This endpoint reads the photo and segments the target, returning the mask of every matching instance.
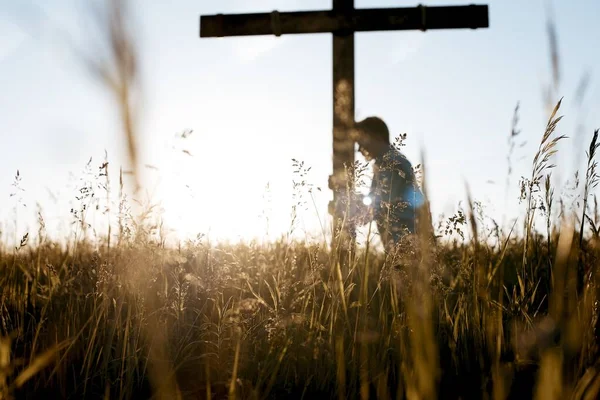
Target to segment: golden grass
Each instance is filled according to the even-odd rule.
[[[520,184],[526,201],[523,238],[497,225],[491,230],[479,224],[475,202],[469,198],[469,207],[444,221],[434,233],[428,209],[422,217],[421,235],[407,239],[397,254],[385,257],[368,244],[343,262],[326,243],[300,243],[287,237],[270,244],[215,245],[202,238],[169,249],[148,223],[150,211],[134,216],[129,213],[120,173],[117,244],[111,243],[112,229],[99,244],[86,240],[88,197],[82,191],[81,208],[72,210],[76,231],[66,249],[46,238],[42,213],[36,245],[23,236],[15,249],[0,248],[0,399],[27,398],[150,398],[173,399],[231,398],[248,399],[283,398],[505,399],[518,398],[559,399],[592,399],[600,397],[598,301],[600,214],[591,190],[598,182],[596,171],[597,130],[591,140],[581,218],[565,215],[556,219],[552,211],[555,200],[550,174],[558,142],[566,137],[553,135],[559,124],[560,101],[552,112],[532,165],[531,177]],[[139,84],[132,39],[127,33],[119,0],[110,3],[107,34],[112,64],[85,58],[86,65],[111,91],[119,110],[134,172],[138,161],[134,98]],[[555,90],[560,78],[555,33],[552,28],[552,62]],[[106,159],[100,169],[108,201],[111,188]],[[538,210],[546,216],[545,235],[534,227]],[[517,106],[511,140],[517,135]],[[458,233],[464,240],[442,240]],[[306,166],[296,160],[295,165],[301,173]],[[302,180],[298,191],[312,187]]]
[[[80,239],[65,249],[46,239],[30,245],[25,238],[17,248],[0,251],[0,387],[3,400],[20,396],[90,398],[287,398],[494,398],[594,398],[598,393],[597,360],[598,352],[598,233],[595,223],[600,215],[585,213],[588,233],[579,241],[581,227],[572,220],[553,221],[546,237],[530,226],[528,241],[502,229],[487,230],[480,225],[471,200],[465,218],[450,218],[451,229],[442,229],[437,238],[424,222],[420,237],[408,238],[398,253],[387,258],[370,246],[363,246],[343,265],[325,243],[299,243],[287,237],[270,244],[213,245],[202,237],[174,249],[152,235],[150,226],[119,215],[118,246],[105,239],[100,246]],[[537,202],[549,202],[552,190],[527,192]],[[441,240],[459,228],[469,235],[468,241]],[[592,187],[594,172],[591,168],[586,185]],[[536,185],[548,185],[548,180],[537,180]]]

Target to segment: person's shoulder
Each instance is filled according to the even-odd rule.
[[[411,166],[411,164],[407,157],[398,149],[391,144],[390,147],[386,153],[385,153],[383,158],[383,162],[386,163],[392,164],[396,166]]]

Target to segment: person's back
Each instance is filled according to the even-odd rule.
[[[370,195],[373,218],[376,222],[378,231],[386,250],[390,250],[393,245],[399,242],[404,235],[416,233],[418,212],[424,202],[424,198],[420,190],[411,164],[405,156],[390,144],[388,128],[382,120],[376,117],[370,117],[356,124],[356,136],[359,146],[359,150],[368,161],[374,160],[374,172]]]
[[[375,219],[379,233],[384,244],[397,243],[403,235],[416,233],[418,210],[423,203],[423,196],[419,188],[411,163],[402,153],[390,145],[387,152],[375,158],[374,172],[370,195]]]

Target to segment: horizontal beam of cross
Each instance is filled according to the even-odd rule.
[[[468,29],[489,28],[488,5],[468,5],[466,6],[423,6],[404,8],[355,9],[344,12],[334,11],[278,12],[254,14],[241,14],[201,16],[200,21],[200,37],[216,37],[262,35],[300,34],[315,33],[330,33],[405,30],[458,29],[463,28]]]

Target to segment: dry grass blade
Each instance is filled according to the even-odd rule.
[[[517,103],[514,110],[512,123],[511,130],[508,140],[509,144],[509,149],[507,157],[508,170],[506,182],[506,187],[509,188],[510,178],[513,172],[512,158],[513,154],[516,144],[515,139],[521,132],[518,128],[520,103]]]
[[[583,205],[579,237],[580,249],[583,249],[583,236],[587,210],[588,198],[591,190],[597,186],[600,180],[600,177],[597,172],[597,162],[595,159],[597,151],[600,146],[598,140],[599,130],[595,129],[588,151],[586,151],[587,162],[586,179],[584,189]]]
[[[589,87],[592,76],[591,71],[587,70],[581,77],[575,93],[574,98],[575,104],[579,106],[582,104]]]
[[[53,361],[61,350],[69,345],[71,341],[65,341],[47,350],[33,359],[33,361],[22,371],[19,374],[15,379],[14,384],[15,388],[21,388],[26,382],[45,368]]]
[[[553,16],[550,16],[547,21],[547,31],[549,43],[550,51],[550,57],[553,80],[554,88],[558,89],[560,82],[561,75],[560,66],[560,56],[558,46],[558,36],[555,22]]]
[[[562,116],[556,117],[562,103],[562,97],[554,107],[549,118],[541,141],[532,163],[532,173],[530,179],[525,184],[524,190],[527,198],[527,207],[525,215],[524,228],[524,236],[525,236],[523,252],[522,265],[523,269],[525,268],[530,235],[533,228],[533,224],[536,208],[533,203],[533,192],[540,185],[545,173],[549,173],[556,166],[550,163],[550,159],[557,151],[557,146],[560,141],[568,137],[564,134],[550,139],[558,124],[562,120]]]
[[[105,59],[101,59],[102,52],[98,51],[93,55],[87,55],[82,51],[76,51],[90,74],[108,89],[112,94],[119,111],[130,163],[133,171],[136,191],[140,186],[140,181],[138,164],[139,154],[137,143],[138,135],[136,119],[139,111],[136,105],[141,99],[140,74],[138,68],[136,45],[131,27],[132,22],[128,12],[129,0],[109,0],[107,3],[106,16],[98,9],[92,11],[99,24],[109,54]]]
[[[2,399],[8,391],[8,380],[11,373],[11,337],[0,337],[0,399]]]
[[[551,173],[546,176],[544,183],[544,196],[545,204],[546,220],[547,250],[548,254],[551,254],[552,242],[551,232],[552,218],[553,205],[554,195],[554,189],[551,185]],[[548,258],[548,264],[551,268],[551,260],[552,259]]]
[[[551,82],[548,83],[545,89],[545,107],[550,110],[560,89],[561,78],[560,55],[558,45],[558,35],[554,15],[554,11],[550,0],[546,2],[547,13],[546,24],[546,30],[549,49],[551,78]]]
[[[589,368],[579,380],[576,385],[573,392],[572,400],[594,400],[600,398],[600,372],[597,366]]]

